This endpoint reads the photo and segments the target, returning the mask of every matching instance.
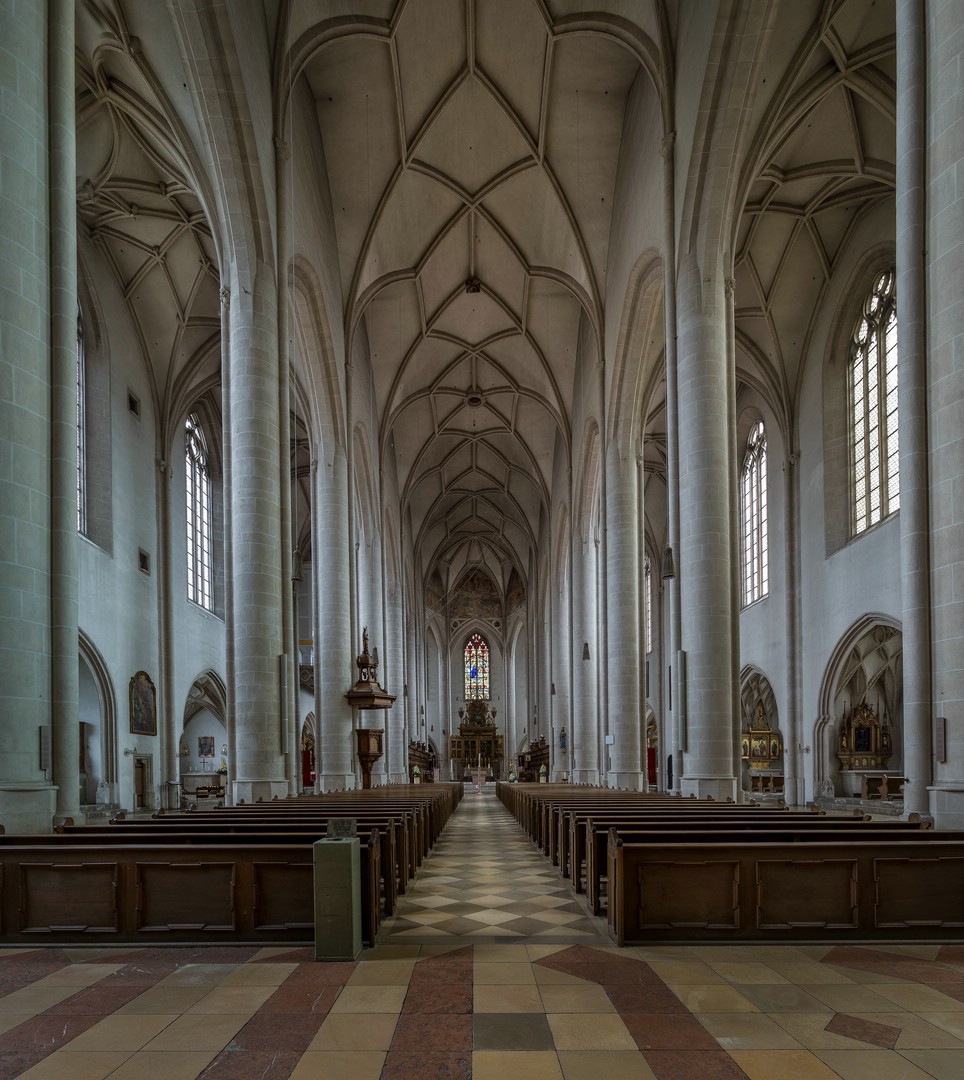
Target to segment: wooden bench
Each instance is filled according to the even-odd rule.
[[[836,840],[831,838],[789,842],[706,841],[629,843],[611,829],[607,855],[610,898],[608,916],[610,933],[617,945],[673,941],[795,941],[818,938],[822,941],[885,940],[944,940],[959,938],[964,930],[964,840],[942,832],[917,832],[912,839]]]

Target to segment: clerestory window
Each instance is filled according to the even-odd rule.
[[[209,611],[214,610],[212,580],[212,520],[211,489],[206,441],[197,415],[192,413],[186,418],[185,429],[186,515],[187,525],[187,575],[188,599]]]
[[[853,489],[852,535],[859,535],[899,509],[898,375],[895,273],[891,270],[879,275],[865,301],[852,338],[849,361],[849,379],[851,474]]]
[[[466,700],[477,699],[488,700],[490,696],[489,677],[489,648],[485,640],[477,632],[467,642],[464,649],[464,695]]]
[[[759,420],[753,427],[749,435],[741,473],[742,555],[742,606],[748,606],[768,595],[767,478],[767,444],[764,424]]]

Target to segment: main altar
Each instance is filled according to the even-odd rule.
[[[500,779],[504,753],[504,740],[496,726],[496,708],[490,708],[487,700],[473,699],[467,702],[465,708],[458,709],[460,734],[449,736],[449,756],[453,764],[453,772],[456,779],[461,779],[468,770],[482,769],[494,779]]]

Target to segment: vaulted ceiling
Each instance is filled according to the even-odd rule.
[[[613,195],[627,95],[641,67],[636,56],[609,33],[577,32],[539,0],[416,0],[380,5],[384,18],[332,28],[305,68],[325,150],[350,335],[365,334],[371,354],[379,423],[379,453],[394,456],[403,503],[427,575],[437,568],[449,588],[467,568],[482,562],[503,587],[513,565],[526,577],[533,561],[541,522],[547,520],[553,467],[571,454],[575,365],[581,322],[598,333],[606,275]]]

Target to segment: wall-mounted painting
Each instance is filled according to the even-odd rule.
[[[215,752],[215,740],[214,736],[198,736],[198,753],[201,758],[213,757]]]
[[[156,692],[155,685],[145,671],[139,671],[130,679],[130,730],[132,735],[157,736]]]

